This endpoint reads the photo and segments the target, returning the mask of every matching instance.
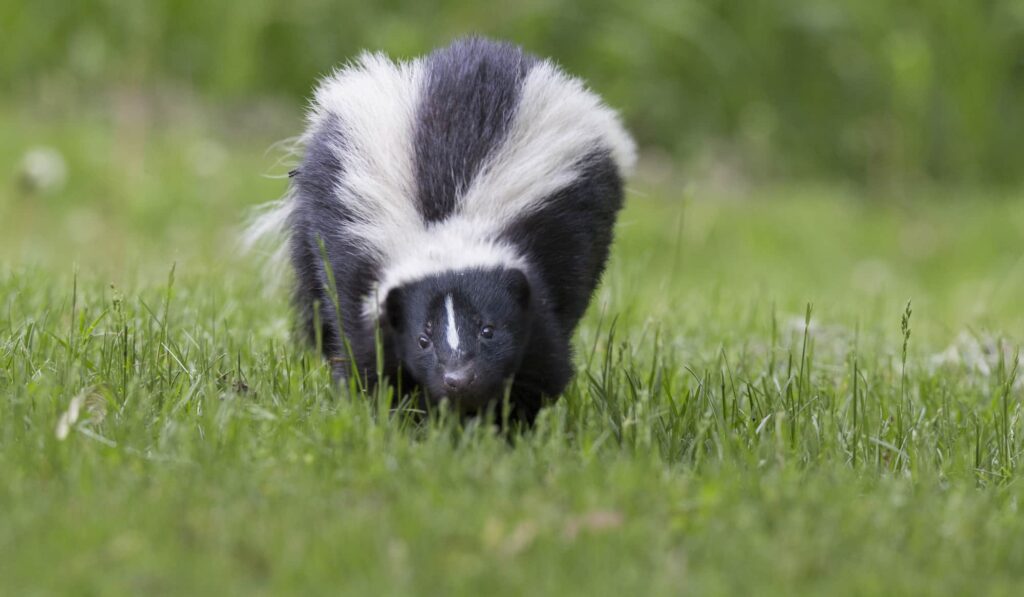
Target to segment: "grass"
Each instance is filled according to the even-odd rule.
[[[1024,579],[1024,521],[1020,514],[1022,376],[1015,362],[1024,327],[1018,299],[1024,289],[1024,209],[1018,197],[944,191],[894,200],[825,187],[756,190],[732,197],[679,188],[633,189],[606,279],[577,336],[579,374],[561,401],[543,414],[536,429],[509,442],[486,428],[439,417],[419,426],[387,414],[370,401],[334,390],[322,361],[290,340],[285,290],[267,282],[252,259],[237,254],[233,237],[246,207],[278,196],[284,183],[257,173],[276,172],[266,139],[213,129],[80,119],[45,123],[2,110],[1,163],[14,165],[30,144],[54,145],[68,159],[69,185],[51,195],[21,192],[11,179],[0,195],[0,549],[0,578],[10,594],[80,593],[645,594],[1013,594]]]

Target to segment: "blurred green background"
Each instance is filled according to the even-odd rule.
[[[664,177],[679,168],[685,178],[747,183],[812,179],[899,189],[933,183],[1006,188],[1024,179],[1024,3],[1019,0],[838,0],[830,2],[778,0],[597,0],[586,2],[524,0],[493,3],[427,0],[382,2],[157,0],[126,2],[119,0],[0,1],[0,75],[5,103],[32,106],[26,118],[52,118],[89,109],[120,113],[139,103],[164,116],[194,101],[226,107],[211,119],[233,130],[246,126],[291,135],[298,120],[290,115],[274,121],[266,113],[297,114],[315,79],[364,48],[379,49],[400,57],[416,56],[461,34],[473,32],[512,40],[586,78],[611,104],[621,109],[647,155],[648,174]]]

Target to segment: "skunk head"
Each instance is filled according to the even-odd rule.
[[[502,399],[506,384],[518,368],[529,338],[531,323],[531,288],[526,275],[518,269],[493,268],[453,271],[427,277],[392,289],[385,298],[383,323],[386,333],[390,334],[404,371],[412,376],[434,402],[447,398],[461,411],[476,411]]]

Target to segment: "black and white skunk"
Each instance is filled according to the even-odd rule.
[[[514,418],[531,423],[542,405],[562,393],[572,374],[570,338],[602,275],[623,197],[622,181],[634,163],[634,144],[615,113],[581,83],[549,61],[536,58],[509,44],[471,37],[409,62],[394,62],[379,54],[367,54],[323,80],[317,88],[301,145],[305,154],[292,176],[290,193],[255,229],[283,228],[296,278],[295,300],[304,334],[320,340],[339,377],[356,373],[375,384],[378,380],[376,333],[380,332],[384,376],[406,389],[420,388],[428,404],[447,398],[463,413],[478,412],[508,395]],[[330,292],[327,265],[333,275],[336,293]]]

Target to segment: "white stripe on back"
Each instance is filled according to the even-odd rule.
[[[440,222],[425,222],[419,212],[416,180],[415,127],[429,66],[425,58],[396,63],[383,55],[366,53],[321,81],[315,93],[303,142],[308,142],[322,126],[339,127],[338,145],[330,148],[341,163],[341,174],[332,191],[352,216],[343,231],[378,262],[377,282],[363,299],[366,316],[378,316],[382,302],[392,288],[442,272],[478,268],[527,269],[526,260],[515,247],[502,240],[502,231],[525,215],[540,209],[558,190],[572,184],[582,173],[581,159],[600,149],[609,150],[622,176],[628,175],[635,160],[635,147],[617,115],[579,81],[546,59],[535,63],[524,78],[513,122],[500,144],[492,150],[466,188],[457,193],[455,210]],[[268,211],[252,228],[251,240],[285,227],[294,205],[293,198]],[[449,311],[448,343],[457,347],[458,338],[451,307]]]

